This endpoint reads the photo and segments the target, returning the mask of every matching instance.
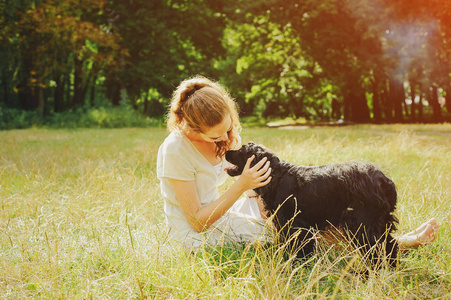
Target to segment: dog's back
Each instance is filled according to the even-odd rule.
[[[274,178],[268,186],[264,188],[263,199],[267,198],[268,209],[275,209],[288,197],[296,198],[300,209],[306,212],[320,210],[319,214],[324,218],[329,215],[334,215],[337,209],[345,209],[350,210],[362,207],[373,207],[388,213],[395,209],[397,195],[394,183],[377,168],[371,164],[356,162],[341,163],[318,166],[298,166],[282,161],[279,166],[273,168],[272,174]]]

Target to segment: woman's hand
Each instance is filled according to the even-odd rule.
[[[251,163],[255,158],[255,154],[248,159],[241,175],[237,182],[239,182],[244,190],[254,189],[268,184],[271,180],[270,174],[271,174],[270,162],[265,157],[252,167],[250,167]]]

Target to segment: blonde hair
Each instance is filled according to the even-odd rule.
[[[237,142],[238,132],[241,130],[236,103],[226,90],[218,83],[201,76],[198,76],[182,81],[173,93],[169,111],[167,117],[167,126],[170,131],[178,130],[183,131],[187,127],[197,132],[202,133],[212,127],[221,123],[229,113],[232,121],[232,129],[228,136],[228,140],[216,142],[216,156],[220,157],[224,155],[225,151],[230,150],[233,144]]]

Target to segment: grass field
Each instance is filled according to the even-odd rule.
[[[306,299],[318,298],[375,299],[449,299],[451,295],[451,125],[363,125],[359,126],[280,129],[244,129],[242,133],[243,142],[253,141],[271,148],[281,159],[304,165],[330,163],[349,160],[370,161],[381,167],[396,183],[399,196],[397,211],[400,233],[413,229],[427,219],[435,216],[442,225],[437,240],[432,244],[403,255],[397,268],[370,272],[366,279],[351,271],[359,264],[359,257],[344,245],[321,245],[315,256],[306,262],[296,263],[286,259],[276,247],[248,247],[241,245],[210,249],[191,255],[169,245],[166,239],[162,202],[155,167],[157,150],[168,132],[160,128],[141,129],[25,130],[0,131],[0,299],[38,298],[43,299]]]

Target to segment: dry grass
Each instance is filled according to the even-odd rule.
[[[402,125],[372,126],[367,125],[339,128],[277,129],[244,129],[243,142],[253,140],[270,148],[283,159],[300,164],[323,164],[348,160],[371,161],[381,166],[397,184],[399,196],[397,214],[400,220],[399,232],[406,232],[430,217],[436,217],[442,224],[439,237],[434,243],[402,257],[399,268],[371,272],[366,280],[352,271],[363,267],[358,254],[345,245],[321,244],[315,256],[301,264],[288,259],[279,248],[270,246],[234,246],[210,249],[189,255],[166,241],[162,203],[155,168],[157,150],[167,133],[162,129],[60,130],[17,130],[0,132],[0,230],[0,299],[40,298],[82,299],[86,298],[105,299],[153,298],[160,299],[298,299],[329,298],[370,299],[446,298],[451,296],[451,235],[450,231],[451,185],[451,125]]]

